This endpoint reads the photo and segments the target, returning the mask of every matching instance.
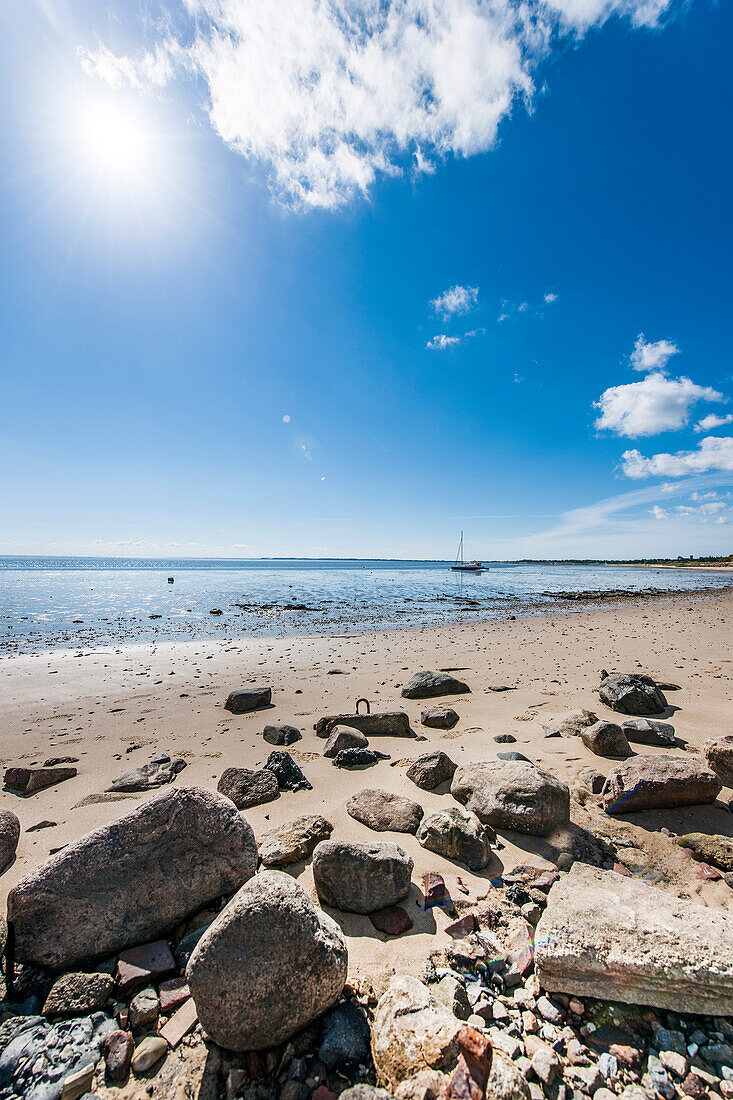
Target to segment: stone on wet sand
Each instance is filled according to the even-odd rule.
[[[0,874],[11,863],[16,854],[20,833],[20,821],[12,811],[0,811]]]
[[[459,715],[453,708],[437,706],[423,711],[421,715],[421,724],[429,728],[433,728],[445,730],[452,730],[459,721]]]
[[[254,770],[236,767],[230,767],[224,771],[217,785],[217,791],[232,801],[238,810],[242,810],[269,802],[279,797],[280,790],[277,779],[272,770],[265,768]]]
[[[634,743],[667,747],[673,746],[676,740],[674,726],[670,723],[659,720],[641,717],[643,718],[626,718],[621,721],[621,727],[628,741]]]
[[[182,771],[187,765],[186,761],[179,757],[171,757],[164,753],[156,756],[148,763],[123,775],[113,782],[106,790],[113,792],[137,792],[151,790],[164,785],[173,781],[178,773]]]
[[[350,797],[346,804],[347,813],[354,819],[376,831],[392,831],[415,834],[425,811],[420,804],[410,799],[382,789],[363,789]]]
[[[323,751],[323,756],[327,758],[333,758],[342,750],[353,748],[367,748],[369,743],[365,734],[355,728],[343,725],[336,725],[330,732]]]
[[[458,1034],[463,1024],[432,993],[421,981],[411,975],[395,975],[375,1008],[372,1030],[372,1053],[379,1081],[392,1091],[404,1080],[425,1069],[452,1071],[459,1056]]]
[[[403,687],[401,693],[402,697],[410,699],[423,699],[455,694],[471,693],[469,686],[446,672],[422,671],[414,674]]]
[[[204,934],[188,962],[187,978],[202,1026],[215,1042],[229,1050],[250,1051],[273,1047],[289,1038],[333,1005],[343,991],[347,970],[347,948],[342,932],[331,918],[314,906],[303,889],[292,877],[280,871],[265,871],[257,875],[242,887]]]
[[[113,992],[115,987],[114,979],[109,975],[102,973],[68,972],[58,977],[49,992],[43,1007],[43,1015],[50,1019],[89,1015],[104,1008]]]
[[[448,756],[445,752],[438,750],[420,756],[411,764],[406,773],[407,777],[417,786],[424,790],[433,790],[442,783],[451,781],[456,770],[457,766]]]
[[[647,716],[660,714],[664,712],[667,706],[667,702],[662,692],[651,677],[635,673],[618,673],[605,676],[598,689],[602,702],[615,711],[630,715]]]
[[[367,914],[396,904],[408,895],[413,865],[413,861],[405,851],[394,843],[361,843],[329,839],[319,844],[313,854],[313,876],[320,901],[330,907],[350,912]]]
[[[596,755],[604,757],[623,758],[629,757],[632,751],[625,734],[620,725],[604,720],[601,720],[580,730],[580,737],[584,744]]]
[[[264,867],[278,867],[294,863],[309,857],[318,843],[329,838],[333,830],[333,826],[326,818],[319,815],[304,815],[265,834],[259,840],[259,853]]]
[[[548,904],[536,930],[535,967],[541,986],[550,991],[680,1011],[725,1016],[733,1014],[733,917],[726,912],[675,897],[640,880],[578,863],[550,889]]]
[[[6,788],[16,793],[27,796],[36,792],[74,777],[77,775],[77,769],[73,767],[54,767],[14,768],[7,768],[4,775],[4,784]]]
[[[288,746],[302,739],[302,735],[298,729],[290,725],[282,723],[270,724],[264,727],[262,736],[266,742],[275,746]]]
[[[473,763],[458,768],[451,783],[451,795],[479,817],[482,823],[497,829],[511,829],[525,834],[545,836],[568,823],[570,796],[567,785],[530,762],[493,760]]]
[[[252,686],[239,689],[230,693],[224,708],[235,714],[247,713],[271,705],[272,691],[271,687],[257,686]]]
[[[622,814],[649,809],[669,808],[714,802],[723,787],[718,777],[696,760],[688,757],[656,754],[652,755],[640,755],[615,766],[609,773],[602,791],[604,807],[607,814]]]
[[[271,771],[275,776],[280,791],[289,791],[312,790],[312,785],[287,751],[283,750],[273,750],[269,755],[265,765],[265,769]]]
[[[216,898],[234,891],[256,872],[257,848],[251,827],[228,799],[203,788],[169,788],[111,824],[103,826],[70,844],[25,876],[8,894],[8,918],[14,922],[16,959],[53,970],[73,967],[78,961],[108,956],[128,946],[156,938]],[[73,920],[69,919],[69,898],[73,898]]]
[[[729,788],[733,787],[733,736],[723,736],[707,740],[703,745],[703,753],[708,766],[720,779],[725,786]]]
[[[475,814],[460,807],[449,807],[433,812],[423,819],[417,831],[417,839],[423,847],[445,858],[455,860],[465,865],[472,871],[479,871],[485,868],[491,860],[491,841],[495,839],[495,834],[492,828],[484,825]]]
[[[695,859],[712,865],[726,872],[733,872],[733,838],[727,836],[714,834],[692,833],[677,838],[677,844],[691,852]]]
[[[349,748],[340,750],[333,759],[334,766],[341,768],[350,768],[369,767],[378,763],[379,761],[389,759],[390,755],[371,748]]]

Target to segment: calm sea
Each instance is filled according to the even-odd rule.
[[[486,618],[535,610],[557,603],[556,594],[593,590],[689,590],[733,584],[733,574],[608,566],[494,564],[481,576],[452,573],[448,562],[362,560],[168,560],[0,557],[0,648],[4,653],[29,652],[55,647],[87,648],[98,645],[191,638],[218,638],[322,632],[335,633]]]

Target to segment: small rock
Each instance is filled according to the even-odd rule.
[[[435,707],[422,711],[421,718],[421,724],[427,727],[448,730],[453,729],[459,720],[459,715],[455,710],[449,707]]]
[[[264,727],[262,735],[265,741],[275,746],[288,746],[298,741],[302,738],[301,732],[293,726],[282,723],[270,724]]]
[[[449,859],[453,859],[464,864],[472,871],[483,870],[491,861],[491,841],[497,839],[492,827],[483,825],[476,814],[458,807],[450,807],[430,814],[423,820],[417,831],[417,839],[424,848]]]
[[[569,821],[570,794],[568,787],[553,776],[529,762],[507,762],[494,760],[472,763],[457,769],[451,785],[451,794],[469,810],[475,813],[482,822],[496,829],[510,829],[526,834],[543,836]]]
[[[157,788],[173,781],[178,773],[184,769],[187,765],[186,761],[179,757],[171,757],[167,754],[160,754],[148,763],[141,766],[115,780],[106,790],[110,792],[135,792],[151,790]]]
[[[333,826],[326,818],[319,815],[306,815],[279,827],[263,835],[259,842],[259,851],[262,864],[266,867],[280,867],[308,858],[320,841],[328,839],[333,831]]]
[[[609,773],[602,792],[605,811],[609,814],[622,814],[648,809],[675,807],[714,802],[720,792],[722,784],[717,776],[693,759],[681,756],[660,755],[639,755],[614,767]]]
[[[56,979],[46,999],[43,1009],[43,1014],[50,1019],[89,1015],[104,1008],[113,992],[115,983],[111,976],[101,973],[72,973],[63,974]]]
[[[356,820],[376,831],[394,831],[414,834],[417,830],[424,813],[422,806],[412,800],[381,789],[364,789],[350,797],[346,804],[347,813]]]
[[[538,998],[536,1006],[538,1012],[544,1019],[553,1024],[558,1025],[562,1023],[563,1019],[563,1015],[560,1010],[547,996],[543,995]]]
[[[64,1078],[60,1094],[60,1100],[77,1100],[90,1090],[94,1076],[94,1065],[87,1065],[70,1074]]]
[[[375,1009],[372,1031],[372,1052],[379,1080],[393,1090],[401,1082],[423,1070],[451,1071],[459,1055],[458,1036],[461,1025],[454,1015],[417,978],[407,975],[396,975],[390,982]]]
[[[433,790],[442,783],[451,781],[456,770],[457,766],[444,752],[439,750],[420,756],[411,764],[406,773],[407,777],[417,786],[424,790]]]
[[[124,998],[129,997],[152,982],[173,972],[176,965],[168,944],[164,939],[141,945],[123,952],[118,957],[116,969],[117,986],[119,995]]]
[[[256,770],[234,767],[230,767],[224,771],[217,785],[217,791],[231,800],[239,810],[263,804],[278,798],[280,791],[277,778],[272,770],[267,768]]]
[[[650,716],[662,713],[667,708],[667,702],[663,694],[651,677],[634,673],[610,674],[603,679],[598,690],[602,702],[613,710],[630,715]]]
[[[581,730],[580,735],[582,741],[594,754],[605,757],[626,758],[631,755],[631,749],[621,726],[604,720],[599,721]]]
[[[378,910],[369,914],[371,922],[376,929],[388,935],[398,936],[413,927],[413,922],[406,910],[400,906],[389,906],[383,909]]]
[[[675,1051],[661,1050],[659,1056],[660,1060],[665,1069],[669,1071],[675,1076],[681,1079],[686,1077],[689,1067],[688,1059]]]
[[[27,796],[48,787],[77,776],[77,769],[73,767],[60,767],[52,768],[38,767],[36,768],[7,768],[4,775],[4,784],[6,788],[14,792]]]
[[[333,763],[336,767],[343,768],[369,767],[379,762],[390,758],[388,754],[369,748],[350,748],[340,750],[333,759]]]
[[[363,843],[329,840],[319,844],[313,854],[313,874],[318,896],[324,904],[343,911],[367,914],[396,904],[408,895],[413,865],[412,859],[395,843]]]
[[[16,815],[10,810],[0,811],[0,873],[5,870],[15,857],[20,835],[20,822]]]
[[[160,1005],[157,993],[151,986],[142,990],[134,996],[129,1006],[129,1025],[133,1031],[150,1027],[157,1021],[160,1009]]]
[[[707,740],[703,745],[703,755],[708,766],[720,779],[725,786],[729,788],[733,786],[733,736],[724,736]]]
[[[318,1053],[320,1059],[330,1071],[338,1068],[341,1072],[350,1073],[370,1059],[370,1028],[363,1009],[355,1003],[340,1003],[328,1012],[323,1019],[322,1041]]]
[[[178,1009],[190,996],[190,990],[184,977],[179,976],[162,982],[159,987],[160,1012],[167,1015]]]
[[[453,694],[470,693],[470,688],[466,684],[447,673],[427,671],[423,671],[414,674],[403,688],[401,692],[402,697],[410,699],[421,699]]]
[[[150,1036],[143,1039],[133,1052],[131,1063],[132,1072],[139,1076],[148,1071],[165,1057],[169,1049],[166,1040],[158,1036]]]
[[[280,791],[289,791],[312,790],[312,785],[287,751],[283,750],[273,750],[269,755],[265,765],[265,769],[271,771],[275,776]]]
[[[511,734],[507,733],[503,733],[494,736],[493,738],[494,742],[502,744],[507,744],[516,743],[516,737]]]
[[[271,705],[272,689],[268,687],[248,687],[231,692],[226,701],[225,708],[234,714],[246,713]]]
[[[128,1031],[120,1030],[115,1030],[108,1035],[104,1044],[106,1072],[110,1080],[117,1082],[125,1079],[129,1071],[134,1047],[134,1041],[132,1036]]]
[[[453,974],[446,974],[432,989],[432,994],[458,1018],[465,1021],[472,1013],[472,1008],[464,985]]]

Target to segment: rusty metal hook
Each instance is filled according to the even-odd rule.
[[[371,713],[369,700],[365,698],[361,698],[356,701],[355,709],[357,716],[359,713],[359,705],[363,702],[366,706],[366,715]]]

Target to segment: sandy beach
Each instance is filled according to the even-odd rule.
[[[321,813],[334,824],[333,838],[396,840],[414,859],[413,887],[406,905],[415,924],[410,933],[386,944],[367,917],[335,913],[348,939],[350,975],[370,978],[378,989],[393,971],[420,969],[450,918],[443,911],[419,911],[417,886],[424,871],[439,870],[455,897],[477,900],[491,891],[491,878],[526,862],[549,868],[565,841],[505,834],[487,871],[476,875],[423,849],[412,834],[376,834],[346,814],[345,799],[365,787],[380,787],[418,800],[427,812],[445,805],[446,795],[418,790],[404,774],[411,760],[438,747],[459,764],[493,756],[501,748],[492,738],[510,732],[516,739],[515,749],[571,785],[571,822],[643,851],[650,865],[661,867],[666,888],[733,911],[733,894],[725,883],[690,878],[688,859],[660,829],[733,834],[725,789],[715,804],[605,819],[596,800],[579,796],[578,774],[591,766],[606,774],[615,762],[593,755],[578,738],[545,738],[542,723],[584,706],[609,719],[613,717],[595,693],[601,669],[640,671],[680,686],[669,694],[670,717],[687,753],[697,753],[705,738],[732,733],[733,658],[730,654],[731,591],[709,595],[682,593],[611,607],[464,625],[342,636],[247,640],[238,643],[192,642],[91,651],[55,651],[0,659],[3,687],[0,708],[2,766],[41,764],[51,757],[77,757],[78,776],[23,799],[4,789],[0,808],[15,811],[23,826],[17,856],[0,880],[4,904],[8,889],[53,851],[124,813],[151,795],[105,795],[110,782],[160,751],[181,755],[188,763],[175,784],[215,788],[225,767],[261,767],[271,748],[260,735],[266,722],[288,722],[304,734],[289,750],[314,787],[245,811],[257,835],[304,814]],[[312,729],[319,716],[352,711],[357,698],[368,697],[374,709],[406,710],[418,739],[374,737],[370,743],[392,757],[365,770],[338,770],[322,754],[324,744]],[[447,732],[420,726],[420,712],[428,704],[399,698],[402,684],[419,669],[451,669],[471,686],[471,694],[440,699],[460,712],[459,725]],[[223,709],[228,692],[251,682],[273,688],[271,709],[237,717]],[[309,861],[291,870],[315,898]]]

